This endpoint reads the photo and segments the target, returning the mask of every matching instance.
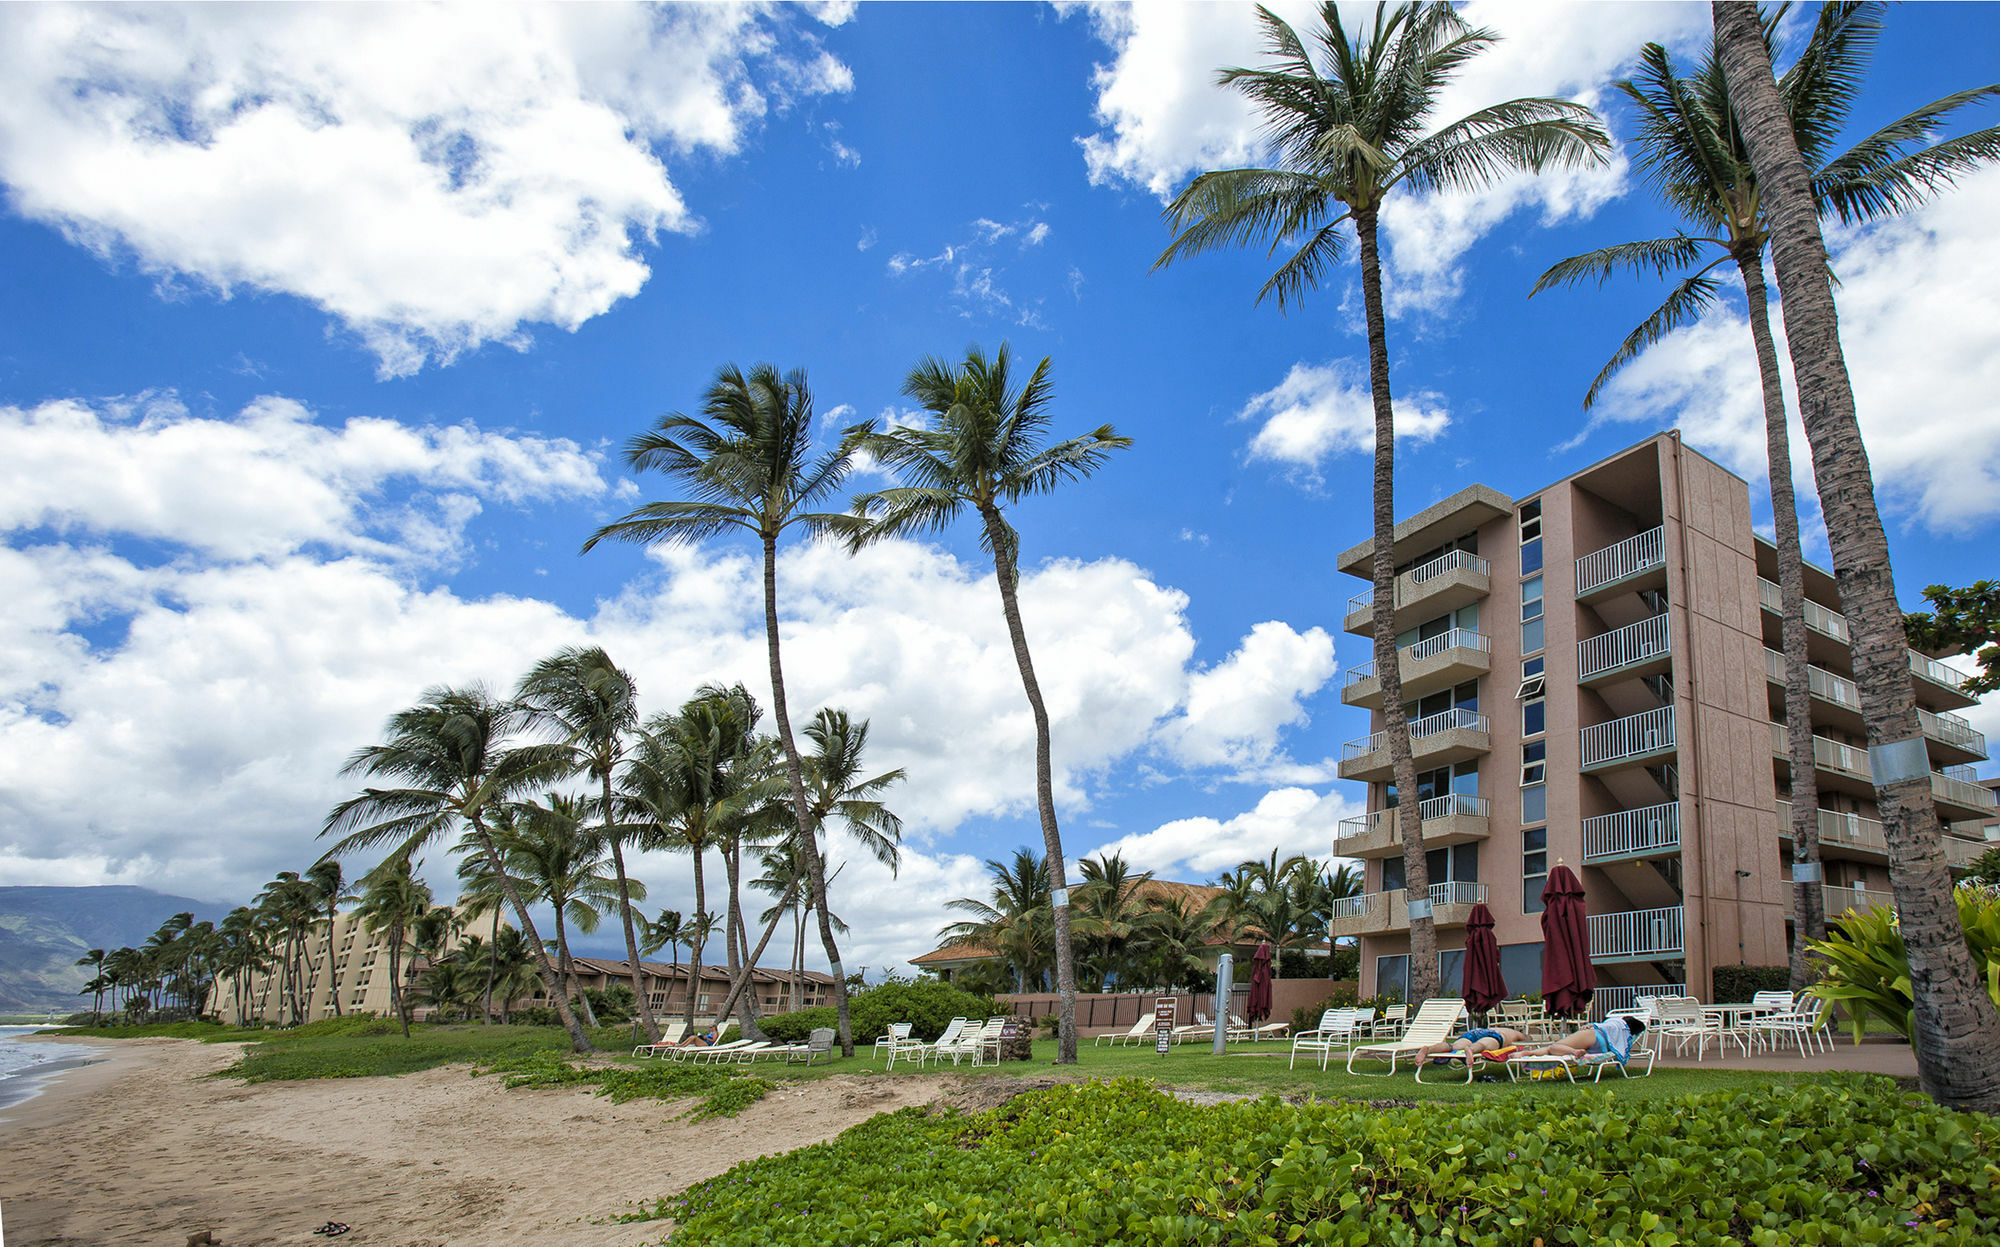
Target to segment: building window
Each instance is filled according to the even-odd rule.
[[[1408,955],[1377,956],[1377,974],[1376,989],[1377,993],[1399,1001],[1407,999]]]
[[[1541,981],[1542,943],[1536,942],[1500,946],[1502,978],[1512,994],[1518,995],[1530,991],[1538,991]]]
[[[1524,737],[1541,736],[1546,731],[1545,700],[1541,697],[1534,697],[1522,702],[1522,732]]]
[[[1526,504],[1521,508],[1519,524],[1521,552],[1521,575],[1527,575],[1540,571],[1543,565],[1541,536],[1542,532],[1541,503],[1537,500]]]
[[[1478,882],[1478,843],[1471,843],[1429,850],[1426,854],[1426,867],[1431,885],[1449,882]],[[1401,855],[1382,859],[1382,891],[1403,890],[1406,886],[1405,866]]]
[[[1524,654],[1536,653],[1544,649],[1543,592],[1543,579],[1538,575],[1523,582],[1521,588],[1522,648]]]
[[[1546,823],[1547,786],[1539,784],[1522,789],[1522,814],[1521,821],[1524,826]]]
[[[1543,911],[1542,890],[1548,873],[1546,827],[1522,830],[1523,913],[1538,913]]]
[[[1439,969],[1442,992],[1445,996],[1454,997],[1462,994],[1462,978],[1465,955],[1463,949],[1439,952]]]
[[[1521,783],[1524,787],[1544,783],[1546,779],[1546,741],[1537,741],[1523,745],[1523,762],[1521,776]]]
[[[1517,690],[1517,699],[1543,696],[1546,687],[1545,668],[1545,657],[1540,655],[1523,660],[1522,678]]]

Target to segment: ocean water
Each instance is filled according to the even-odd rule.
[[[87,1063],[99,1053],[99,1049],[66,1043],[25,1043],[21,1038],[47,1028],[40,1026],[0,1026],[0,1109],[22,1102],[37,1093],[49,1075]]]

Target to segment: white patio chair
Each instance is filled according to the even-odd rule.
[[[1300,1052],[1319,1055],[1321,1071],[1326,1069],[1334,1050],[1352,1046],[1358,1036],[1356,1008],[1329,1009],[1323,1013],[1317,1027],[1294,1036],[1288,1070],[1293,1068]]]
[[[1435,998],[1424,1003],[1399,1039],[1391,1042],[1360,1045],[1350,1049],[1346,1072],[1351,1074],[1360,1073],[1354,1069],[1355,1060],[1364,1059],[1389,1061],[1389,1068],[1383,1076],[1392,1076],[1400,1059],[1413,1058],[1424,1049],[1447,1040],[1464,1015],[1464,1000],[1452,998]]]
[[[874,1041],[871,1059],[886,1050],[893,1050],[898,1043],[909,1039],[913,1028],[912,1023],[892,1023],[888,1029],[888,1033]]]

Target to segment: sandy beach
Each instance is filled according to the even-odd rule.
[[[239,1045],[152,1038],[104,1044],[106,1060],[61,1075],[32,1100],[0,1113],[0,1219],[7,1247],[180,1245],[204,1228],[223,1246],[322,1243],[311,1230],[331,1220],[352,1226],[342,1243],[403,1247],[523,1244],[616,1247],[659,1241],[663,1224],[610,1225],[610,1217],[752,1158],[824,1140],[878,1112],[934,1100],[953,1079],[843,1075],[783,1087],[734,1119],[682,1122],[686,1102],[633,1101],[616,1106],[584,1089],[504,1089],[497,1078],[472,1078],[461,1065],[397,1077],[247,1085],[203,1077],[237,1059]]]

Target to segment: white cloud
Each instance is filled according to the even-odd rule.
[[[188,277],[226,297],[239,287],[292,294],[321,306],[378,356],[383,374],[402,375],[490,342],[525,346],[525,325],[546,322],[570,330],[638,291],[650,273],[637,248],[660,232],[698,228],[659,153],[737,152],[747,126],[801,98],[850,89],[851,73],[802,33],[758,6],[88,6],[40,5],[0,7],[0,170],[16,212],[48,223],[107,258],[129,256],[162,279]]]
[[[1878,226],[1829,232],[1843,346],[1879,495],[1892,514],[1906,516],[1941,534],[1968,535],[2000,519],[2000,411],[1992,397],[2000,388],[2000,248],[1991,239],[1990,223],[2000,212],[2000,169],[1977,173],[1919,212]],[[1643,353],[1608,388],[1590,428],[1617,422],[1678,425],[1692,445],[1754,482],[1768,477],[1761,393],[1747,324],[1739,297]],[[1804,510],[1810,510],[1812,471],[1802,425],[1791,417],[1794,472]],[[1773,324],[1790,401],[1793,396],[1780,309],[1773,307]],[[1607,352],[1616,344],[1617,326],[1602,338]]]
[[[897,252],[886,261],[886,270],[897,279],[932,269],[950,277],[947,305],[962,319],[993,319],[1037,329],[1048,328],[1042,316],[1043,298],[1024,299],[1010,294],[1000,283],[1008,271],[999,244],[1018,235],[1020,242],[1005,253],[1011,256],[1040,245],[1052,233],[1049,224],[1032,216],[1005,223],[982,217],[968,224],[968,236],[945,244],[937,253],[924,257],[907,250]],[[1081,276],[1070,269],[1070,288],[1073,295]]]
[[[1323,796],[1306,787],[1286,787],[1268,791],[1252,809],[1223,820],[1207,816],[1175,820],[1148,832],[1125,836],[1100,846],[1096,853],[1122,852],[1136,869],[1156,871],[1163,878],[1186,880],[1207,878],[1247,860],[1266,858],[1275,849],[1282,857],[1300,853],[1326,862],[1340,820],[1363,813],[1365,808],[1333,791]]]
[[[1261,159],[1257,117],[1241,93],[1215,84],[1216,73],[1227,66],[1257,66],[1267,58],[1251,6],[1164,4],[1131,6],[1087,6],[1093,30],[1114,54],[1095,74],[1097,132],[1079,139],[1092,183],[1136,186],[1164,200],[1199,171],[1252,164]],[[1566,96],[1594,106],[1604,99],[1603,89],[1648,40],[1682,44],[1706,28],[1706,13],[1697,6],[1665,3],[1602,5],[1475,0],[1462,8],[1466,20],[1502,36],[1497,44],[1470,63],[1440,95],[1434,119],[1446,122],[1486,105],[1523,96]],[[1386,267],[1391,313],[1439,309],[1459,292],[1459,260],[1472,245],[1520,208],[1540,208],[1545,223],[1592,212],[1625,184],[1623,159],[1607,167],[1510,178],[1485,191],[1399,199],[1382,217],[1392,260]],[[1317,6],[1294,0],[1269,6],[1301,31],[1315,25]],[[1351,32],[1372,20],[1374,5],[1342,5],[1342,17]]]
[[[1295,364],[1278,386],[1250,398],[1236,419],[1261,422],[1249,445],[1249,458],[1273,460],[1289,466],[1309,480],[1316,480],[1318,468],[1327,457],[1348,453],[1372,453],[1374,442],[1373,397],[1366,377],[1359,368],[1342,360],[1325,365]],[[1425,390],[1402,394],[1394,404],[1398,442],[1431,442],[1443,434],[1451,422],[1442,395]]]
[[[1240,776],[1280,774],[1294,782],[1328,779],[1327,768],[1298,767],[1281,750],[1280,737],[1284,728],[1309,721],[1303,702],[1324,687],[1336,669],[1332,637],[1316,626],[1301,634],[1283,622],[1269,621],[1255,625],[1238,649],[1222,662],[1190,676],[1184,716],[1162,728],[1161,741],[1172,756],[1193,767],[1228,767]]]

